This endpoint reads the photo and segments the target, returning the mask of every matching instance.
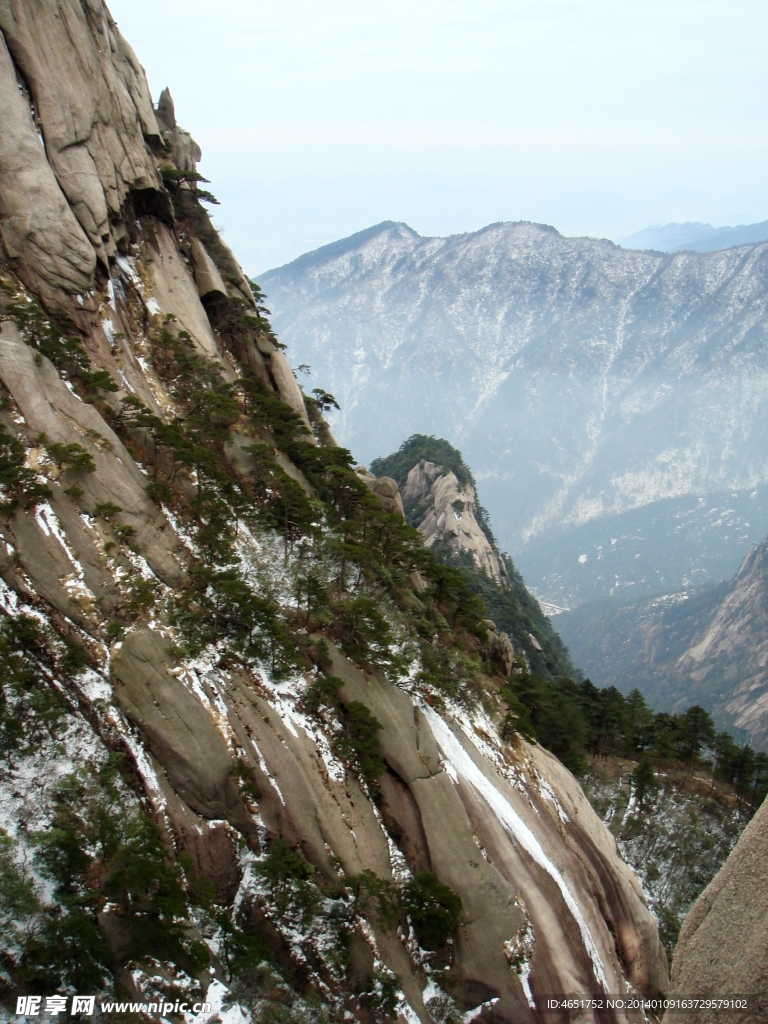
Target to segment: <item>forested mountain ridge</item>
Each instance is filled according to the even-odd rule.
[[[439,1024],[458,1019],[534,1024],[537,998],[552,991],[663,992],[668,982],[665,955],[640,887],[571,773],[542,745],[526,741],[509,685],[515,667],[495,661],[484,608],[461,569],[440,562],[399,512],[395,498],[357,474],[350,452],[335,445],[322,416],[328,393],[303,396],[262,303],[211,223],[204,205],[215,201],[196,169],[200,149],[177,123],[168,91],[154,108],[142,69],[101,0],[0,4],[0,235],[0,535],[0,923],[0,1001],[12,1013],[19,996],[85,995],[151,1003],[210,1003],[202,1018],[299,1024],[345,1020]],[[628,1024],[635,1016],[618,1010],[605,1020]]]
[[[463,569],[474,591],[483,601],[490,617],[503,633],[508,634],[526,669],[552,680],[577,674],[561,641],[509,557],[499,550],[486,510],[480,505],[476,482],[461,453],[445,440],[423,435],[413,435],[392,455],[374,460],[370,467],[376,474],[391,476],[400,485],[407,521],[425,536],[425,542],[442,562]]]
[[[416,431],[446,438],[461,449],[480,483],[503,548],[510,551],[536,594],[557,606],[574,607],[586,599],[624,593],[653,594],[731,576],[749,546],[768,534],[768,461],[763,440],[768,423],[766,376],[768,333],[767,243],[758,243],[721,252],[664,254],[624,250],[605,240],[565,238],[549,227],[525,223],[494,224],[474,233],[443,238],[422,238],[406,225],[387,222],[260,276],[282,338],[340,400],[333,430],[362,457],[373,458]]]
[[[768,679],[766,675],[766,636],[768,632],[768,542],[751,548],[733,579],[727,583],[622,605],[607,602],[588,604],[556,619],[580,665],[602,685],[616,685],[625,692],[638,686],[653,705],[665,710],[676,710],[694,701],[711,711],[721,726],[733,727],[759,750],[768,747]]]

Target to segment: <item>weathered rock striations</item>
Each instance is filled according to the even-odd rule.
[[[447,543],[453,555],[466,551],[471,554],[476,566],[498,583],[503,584],[507,578],[506,570],[475,516],[477,497],[471,484],[460,485],[454,473],[422,459],[409,473],[402,495],[405,506],[426,507],[426,515],[417,525],[428,547],[439,541]]]
[[[86,4],[57,4],[41,0],[31,3],[9,0],[0,7],[0,27],[17,72],[32,104],[26,111],[30,128],[40,130],[47,160],[67,204],[102,262],[115,254],[118,241],[125,235],[124,208],[131,191],[151,190],[160,197],[160,176],[146,140],[161,140],[144,73],[101,0],[91,0]],[[61,259],[64,239],[72,240],[75,251],[82,247],[81,238],[70,226],[67,234],[42,232],[37,244],[51,260]],[[58,288],[71,283],[44,267],[37,271],[38,284],[46,288]],[[76,290],[85,291],[93,283],[86,263]],[[45,206],[60,205],[60,198],[50,189]],[[23,168],[17,167],[13,173],[20,188]],[[15,187],[10,174],[2,190]],[[28,210],[34,210],[34,197],[27,197]]]
[[[0,39],[0,99],[2,114],[0,121],[0,224],[5,252],[18,263],[19,271],[32,289],[47,297],[64,292],[83,292],[92,285],[96,259],[91,245],[61,191],[39,138],[28,101],[18,84],[14,65],[5,41]]]
[[[142,71],[101,0],[0,2],[1,108],[9,114],[0,127],[4,300],[0,347],[2,488],[0,626],[19,622],[53,637],[50,657],[32,643],[35,671],[60,701],[64,721],[40,732],[33,761],[0,753],[0,805],[8,842],[22,850],[14,871],[38,864],[28,822],[48,839],[77,817],[98,784],[132,821],[152,815],[166,866],[198,902],[187,920],[205,955],[195,961],[177,903],[169,918],[153,901],[168,879],[158,867],[137,902],[115,893],[115,858],[100,863],[76,909],[86,920],[102,979],[133,998],[149,998],[163,981],[221,1000],[226,982],[254,1021],[275,989],[281,1000],[315,997],[338,1019],[428,1023],[473,1010],[473,1019],[526,1024],[543,1019],[534,1002],[544,992],[665,990],[666,959],[639,886],[570,774],[551,755],[519,738],[503,741],[493,671],[511,671],[509,657],[487,672],[484,704],[463,684],[478,633],[455,634],[441,669],[459,680],[452,690],[421,682],[413,619],[436,624],[428,642],[440,645],[448,620],[429,605],[432,584],[423,548],[403,567],[389,563],[399,530],[410,537],[395,480],[374,479],[370,495],[311,412],[280,348],[261,317],[244,277],[195,198],[194,182],[171,196],[160,171],[192,172],[200,152],[176,124],[169,93],[154,112]],[[498,581],[505,571],[474,517],[475,492],[423,462],[403,498],[434,503],[426,543],[439,529]],[[398,901],[405,886],[427,870],[462,899],[456,932],[436,950],[421,949]],[[26,971],[23,944],[4,949],[2,999],[14,998]],[[129,957],[136,906],[169,946]],[[71,903],[52,912],[54,924],[74,913]],[[369,554],[377,544],[384,553],[373,573]],[[140,829],[119,850],[135,854]],[[293,903],[312,886],[314,906]],[[605,1023],[640,1020],[617,1011]],[[206,878],[219,904],[204,902]],[[400,916],[388,924],[387,898]],[[8,664],[21,656],[14,639]]]

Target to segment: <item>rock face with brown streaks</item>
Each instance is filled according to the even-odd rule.
[[[748,1008],[725,1014],[717,1011],[675,1014],[674,1019],[682,1024],[714,1024],[724,1019],[740,1024],[753,1024],[768,1019],[768,897],[768,803],[764,803],[744,832],[722,868],[698,899],[685,919],[675,953],[672,970],[672,995],[711,997],[741,996],[748,1000]]]
[[[306,501],[317,546],[335,528],[318,495],[337,486],[338,507],[355,495],[316,407],[311,420],[290,366],[257,308],[247,280],[194,196],[193,180],[174,193],[172,184],[193,171],[200,151],[178,126],[168,92],[154,112],[142,71],[101,0],[0,0],[0,225],[3,241],[0,334],[0,446],[3,462],[0,569],[2,623],[24,616],[59,638],[56,651],[79,649],[88,666],[79,675],[50,659],[43,667],[57,694],[65,694],[69,728],[42,738],[28,777],[4,760],[0,777],[3,819],[23,846],[31,807],[42,831],[53,827],[55,796],[47,804],[39,794],[56,784],[55,758],[85,773],[121,754],[135,805],[154,818],[167,860],[209,880],[232,927],[267,944],[272,958],[304,993],[330,995],[338,1019],[429,1024],[475,1010],[476,1021],[534,1024],[537,995],[573,991],[664,991],[666,959],[640,889],[572,777],[553,757],[519,739],[506,743],[496,729],[502,715],[419,687],[417,676],[373,671],[363,656],[356,665],[328,640],[326,678],[341,706],[359,714],[377,736],[379,778],[368,780],[340,743],[341,719],[309,709],[310,688],[321,681],[302,604],[310,547],[290,517]],[[432,502],[422,530],[428,544],[441,534],[499,582],[504,570],[474,516],[475,493],[424,461],[409,476],[406,499]],[[391,895],[422,871],[432,872],[462,900],[456,933],[435,961],[404,925],[392,926],[363,898],[361,876]],[[401,609],[366,581],[363,558],[350,574],[346,542],[312,585],[341,588],[354,640],[362,608],[378,628]],[[265,881],[265,856],[282,838],[318,895],[311,919],[290,918]],[[208,509],[216,488],[253,501],[244,520],[240,503],[225,556],[215,553],[224,528]],[[129,923],[123,906],[100,896],[94,926],[116,958]],[[122,963],[113,973],[118,987],[142,1000],[156,981],[143,967]],[[259,648],[226,648],[226,628],[249,640],[267,606],[277,624]],[[429,590],[413,559],[403,606],[425,614]],[[274,665],[278,629],[306,629],[281,675]],[[214,965],[193,982],[223,992],[223,948],[208,932]],[[394,479],[367,480],[386,512],[404,514]],[[495,636],[496,659],[507,669],[515,653],[502,633]],[[174,355],[198,375],[183,394]],[[63,331],[76,336],[80,363],[61,349]],[[189,420],[209,433],[193,444],[183,432]],[[360,604],[348,588],[353,574],[369,596]],[[605,1023],[628,1024],[634,1016],[616,1012]],[[207,444],[216,445],[216,466],[206,463]],[[397,994],[388,1010],[382,980]],[[279,487],[293,499],[273,507]],[[218,401],[208,415],[197,399]],[[330,930],[341,914],[346,932]],[[277,423],[291,440],[283,450]]]
[[[427,506],[426,514],[418,525],[427,546],[431,546],[438,540],[446,542],[454,555],[464,551],[470,552],[477,567],[501,585],[508,581],[506,571],[492,545],[478,523],[475,514],[477,500],[474,488],[470,483],[461,485],[453,472],[445,472],[442,468],[423,459],[409,472],[402,496],[405,505],[417,504]]]
[[[18,232],[20,251],[37,244],[51,260],[60,259],[64,239],[71,239],[77,252],[82,249],[83,232],[104,264],[116,251],[117,242],[125,235],[124,206],[131,191],[152,190],[159,194],[160,176],[146,141],[159,140],[159,132],[144,73],[101,0],[88,0],[88,4],[54,3],[47,0],[6,0],[0,6],[0,25],[13,65],[13,70],[27,90],[25,138],[41,133],[45,155],[61,194],[49,186],[43,207],[61,206],[62,197],[81,228],[79,233],[70,224],[58,232]],[[42,290],[70,284],[43,264],[36,276]],[[3,192],[20,188],[22,169],[18,167],[4,173]],[[93,269],[93,257],[83,262],[78,290],[89,288]],[[28,209],[34,210],[34,195],[28,196]],[[7,97],[7,79],[2,92]]]

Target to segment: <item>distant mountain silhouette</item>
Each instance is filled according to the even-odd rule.
[[[768,220],[754,224],[715,228],[710,224],[701,222],[671,223],[664,225],[652,225],[631,235],[618,239],[618,243],[624,248],[665,252],[675,252],[689,250],[700,252],[712,252],[768,239]]]

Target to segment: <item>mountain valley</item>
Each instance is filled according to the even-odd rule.
[[[368,461],[395,447],[410,433],[436,434],[459,446],[474,469],[503,548],[511,552],[540,599],[565,608],[622,590],[641,596],[731,577],[749,547],[768,535],[768,464],[762,439],[767,425],[765,242],[709,254],[626,251],[604,240],[563,238],[552,228],[524,223],[492,225],[471,235],[423,239],[407,226],[388,222],[322,248],[261,277],[280,334],[290,345],[295,363],[306,363],[342,405],[331,421],[340,439]],[[593,572],[599,548],[607,561]],[[615,568],[607,551],[618,548]]]
[[[421,239],[402,224],[386,224],[298,261],[299,278],[269,277],[279,338],[259,284],[250,281],[211,220],[199,145],[180,125],[167,87],[154,104],[143,69],[103,0],[8,0],[0,5],[0,859],[0,1019],[135,1024],[545,1024],[549,998],[617,996],[599,1015],[601,1024],[640,1024],[650,1018],[636,1002],[692,990],[723,992],[722,967],[708,921],[728,921],[728,975],[752,1000],[764,971],[762,913],[768,756],[718,731],[710,713],[670,686],[670,710],[584,678],[507,549],[542,543],[536,588],[588,609],[587,598],[717,578],[762,529],[768,468],[764,450],[765,245],[706,256],[633,253],[532,225],[497,225],[469,237]],[[752,550],[732,583],[684,602],[674,649],[702,703],[729,685],[728,714],[758,741],[763,734],[765,545]],[[312,344],[294,343],[295,321],[280,305],[293,288],[319,296]],[[554,539],[578,533],[577,576]],[[298,383],[306,357],[318,385],[308,395]],[[704,559],[694,557],[700,537],[715,537]],[[487,325],[495,325],[496,350],[484,349]],[[671,660],[662,643],[652,671]]]
[[[749,550],[737,574],[729,582],[624,604],[604,600],[586,604],[574,611],[556,616],[556,625],[578,665],[601,685],[614,685],[627,694],[637,686],[659,710],[678,710],[694,701],[712,712],[721,727],[732,729],[759,749],[768,748],[768,677],[766,673],[766,637],[768,633],[768,546],[766,542]]]

